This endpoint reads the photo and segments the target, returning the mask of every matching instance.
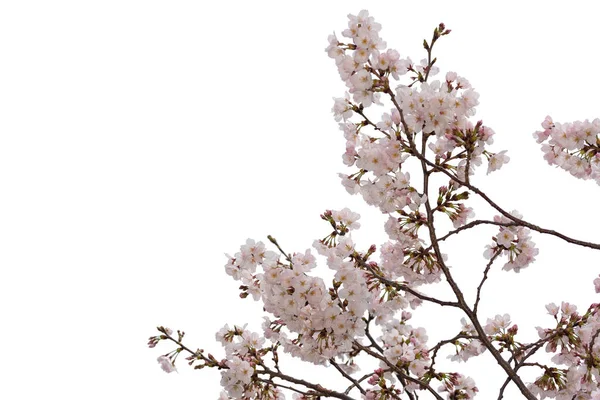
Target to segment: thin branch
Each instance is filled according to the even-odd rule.
[[[414,149],[412,154],[422,161],[436,170],[445,174],[457,183],[470,189],[481,197],[491,206],[504,216],[518,225],[526,227],[540,233],[551,235],[562,239],[566,242],[589,248],[600,250],[600,244],[593,243],[575,239],[569,237],[556,231],[550,229],[546,229],[513,216],[511,214],[504,210],[493,201],[483,192],[479,189],[471,184],[461,180],[451,173],[423,157],[419,152]]]
[[[439,238],[438,237],[438,241],[444,241],[449,237],[460,232],[471,228],[478,225],[485,224],[501,226],[515,226],[519,225],[515,222],[510,222],[506,223],[487,220],[474,220],[454,230],[450,231],[445,235]]]
[[[383,355],[384,351],[382,347],[377,343],[370,333],[369,328],[369,323],[375,318],[369,313],[369,319],[365,319],[366,322],[365,333],[370,342],[372,347],[376,349]],[[407,384],[405,379],[401,376],[397,374],[397,377],[403,386],[406,388]],[[407,394],[410,400],[415,400],[415,397],[410,391],[406,390],[406,394]]]
[[[356,106],[352,110],[363,117],[364,121],[365,122],[370,125],[376,130],[382,133],[383,134],[388,138],[390,138],[390,135],[375,124],[365,115],[363,111],[360,107]]]
[[[357,380],[359,383],[372,376],[374,374],[371,372],[369,372]],[[356,384],[351,384],[344,392],[345,394],[349,394],[349,393],[355,385]]]
[[[273,385],[279,387],[287,389],[303,395],[310,395],[310,393],[306,392],[304,392],[296,388],[278,383],[276,383],[270,380],[261,378],[260,377],[256,377],[257,380],[261,382]]]
[[[423,294],[418,292],[406,285],[390,280],[375,272],[371,266],[367,263],[357,258],[356,261],[363,267],[367,269],[378,279],[383,283],[387,285],[391,286],[398,290],[406,291],[406,292],[410,293],[419,299],[435,303],[439,305],[444,306],[459,307],[459,304],[456,302],[445,301],[434,298]]]
[[[499,400],[503,399],[504,391],[506,388],[508,384],[511,380],[510,377],[507,377],[500,389],[499,392],[498,400]]]
[[[178,345],[181,349],[186,351],[192,355],[194,355],[200,357],[203,361],[208,362],[213,361],[204,356],[204,354],[200,351],[193,351],[187,347],[180,341],[174,338],[164,330],[158,330],[163,334],[160,336],[164,336]],[[229,368],[226,366],[222,367],[220,366],[219,365],[219,369],[225,368]]]
[[[292,264],[292,260],[289,255],[284,252],[284,251],[280,246],[275,238],[270,235],[267,236],[267,237],[278,249],[290,264]]]
[[[433,350],[433,353],[431,357],[432,362],[430,367],[433,367],[437,354],[441,347],[447,344],[454,343],[456,340],[461,339],[479,339],[479,337],[477,336],[468,335],[468,334],[462,332],[450,339],[444,340],[443,340],[437,343],[435,346],[428,350],[428,353],[431,353]]]
[[[357,388],[362,394],[366,394],[366,392],[361,386],[359,382],[344,371],[337,363],[333,358],[329,359],[330,364],[334,366],[344,377],[353,383],[353,386]]]
[[[425,389],[432,393],[437,400],[444,400],[430,385],[420,380],[407,375],[399,368],[395,365],[390,362],[387,358],[382,356],[368,348],[364,346],[355,340],[354,345],[359,349],[365,352],[373,357],[378,359],[383,362],[389,367],[397,374],[403,378],[409,381],[417,384],[420,388]]]
[[[346,394],[327,389],[319,384],[314,384],[307,381],[289,376],[278,371],[273,371],[263,364],[260,364],[265,370],[255,370],[256,374],[268,374],[271,378],[276,377],[292,383],[302,385],[315,391],[320,395],[327,397],[332,397],[344,400],[355,400]],[[168,334],[163,332],[167,339],[169,339],[177,344],[184,350],[193,355],[201,356],[206,361],[210,361],[201,353],[193,351]],[[273,384],[292,390],[296,391],[299,393],[304,393],[293,388],[284,386],[274,382]],[[262,381],[264,381],[257,375],[256,378]],[[219,367],[220,368],[228,368],[227,366]]]
[[[477,291],[476,300],[473,308],[473,312],[476,316],[478,307],[480,300],[481,290],[485,281],[486,281],[488,277],[488,273],[492,265],[495,260],[502,252],[502,250],[498,248],[495,252],[486,266],[483,277],[477,289]]]
[[[331,390],[325,388],[319,384],[310,383],[310,382],[287,375],[280,372],[274,371],[267,367],[263,366],[264,370],[256,370],[256,373],[263,374],[268,374],[271,378],[276,377],[284,380],[288,382],[297,384],[302,385],[315,391],[319,395],[327,397],[331,397],[338,398],[344,400],[355,400],[346,394]]]
[[[369,329],[370,323],[374,318],[370,313],[369,317],[366,321],[365,333],[367,337],[370,341],[373,347],[374,347],[383,355],[384,351],[382,347],[378,344],[372,336]]]

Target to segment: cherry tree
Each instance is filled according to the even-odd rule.
[[[360,228],[360,215],[348,209],[325,211],[320,215],[325,230],[308,250],[292,252],[270,235],[265,242],[250,239],[226,262],[225,272],[240,283],[240,297],[260,301],[268,316],[263,317],[262,332],[253,332],[240,325],[225,325],[215,336],[226,352],[223,359],[184,343],[184,333],[161,326],[148,343],[151,348],[167,341],[173,350],[158,357],[158,362],[165,372],[174,372],[183,352],[185,361],[196,369],[215,368],[221,371],[222,399],[283,399],[287,393],[297,400],[337,399],[471,399],[479,392],[474,379],[459,372],[461,363],[485,353],[496,361],[490,368],[507,376],[497,393],[501,400],[508,385],[515,385],[524,398],[600,399],[600,304],[579,308],[567,302],[548,304],[549,325],[537,328],[538,340],[524,341],[510,315],[481,315],[480,304],[491,268],[499,266],[508,273],[517,273],[534,263],[539,252],[533,235],[550,235],[577,246],[600,250],[599,245],[534,224],[517,211],[505,209],[472,182],[476,170],[483,165],[489,175],[510,161],[506,151],[492,149],[495,130],[474,118],[479,96],[466,78],[450,71],[440,78],[433,46],[451,31],[442,23],[434,29],[432,37],[423,41],[425,58],[417,63],[388,46],[380,36],[381,26],[365,10],[351,16],[340,41],[335,34],[329,37],[326,51],[347,87],[345,95],[334,100],[332,112],[346,140],[343,162],[352,171],[339,175],[348,194],[358,195],[388,218],[384,228],[390,240],[380,244],[354,242],[352,232]],[[560,123],[547,116],[533,136],[540,143],[544,159],[575,177],[600,182],[600,119]],[[486,260],[475,292],[466,294],[454,278],[446,243],[467,231],[493,227],[494,233],[486,247],[478,250]],[[413,326],[411,318],[425,304],[461,312],[461,329],[448,332],[446,339],[431,343],[424,327]],[[338,388],[286,373],[285,354],[311,364],[335,369],[348,385]],[[484,202],[492,212],[489,217],[477,217],[469,202],[476,198]],[[318,259],[325,263],[333,276],[329,281],[315,274]],[[441,366],[440,355],[449,347],[456,371]],[[446,284],[453,296],[449,299],[427,288]],[[535,370],[536,378],[528,382],[521,372]],[[600,292],[600,277],[592,282],[596,292]]]

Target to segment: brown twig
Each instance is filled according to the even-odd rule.
[[[402,370],[395,365],[390,362],[387,358],[379,354],[364,346],[355,340],[354,345],[359,349],[365,352],[373,357],[378,359],[383,362],[392,370],[397,374],[403,378],[409,381],[418,385],[422,389],[428,390],[431,394],[432,393],[437,400],[445,400],[428,384],[420,380],[405,374]]]
[[[499,247],[495,252],[486,266],[483,277],[477,289],[476,301],[475,301],[473,309],[473,312],[476,316],[478,307],[480,300],[481,290],[485,281],[487,280],[489,271],[493,263],[497,257],[501,254],[502,251]]]
[[[376,273],[371,266],[367,263],[357,258],[356,260],[360,265],[368,270],[378,279],[383,283],[390,286],[394,287],[395,289],[405,291],[409,293],[422,300],[428,301],[439,305],[444,306],[459,307],[459,303],[453,302],[440,300],[423,294],[418,292],[406,285],[404,285],[394,281],[392,281]]]
[[[332,357],[331,359],[329,359],[330,364],[334,366],[338,371],[341,374],[347,379],[353,383],[352,387],[353,386],[356,387],[362,394],[366,394],[366,391],[362,388],[360,384],[357,380],[353,378],[342,369]]]
[[[319,384],[316,384],[284,374],[280,372],[274,371],[264,366],[263,365],[264,370],[256,370],[256,373],[269,375],[271,379],[276,377],[291,383],[299,384],[311,389],[321,396],[338,398],[344,400],[355,400],[346,394],[325,388]]]

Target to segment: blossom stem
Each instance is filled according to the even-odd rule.
[[[275,238],[270,235],[267,236],[267,237],[269,241],[275,245],[281,253],[286,259],[290,264],[292,264],[292,260],[289,255],[284,252],[284,251],[280,246]]]
[[[296,388],[278,383],[275,383],[270,380],[257,377],[256,379],[261,382],[266,383],[272,385],[290,390],[303,395],[310,395],[310,393],[306,392],[304,392]]]
[[[313,390],[318,394],[322,396],[338,398],[344,400],[355,400],[346,394],[331,390],[325,388],[319,384],[310,383],[310,382],[287,375],[280,372],[274,371],[267,367],[263,366],[264,370],[258,370],[255,372],[269,375],[272,378],[276,377],[284,380],[288,382],[297,384],[302,385]]]
[[[488,273],[492,265],[495,260],[502,252],[502,251],[499,247],[494,253],[490,260],[486,266],[483,277],[477,289],[477,291],[476,300],[473,308],[473,312],[476,316],[478,307],[481,297],[481,290],[485,281],[486,281],[488,277]]]
[[[362,394],[366,394],[366,391],[365,391],[357,380],[353,378],[344,371],[337,363],[332,357],[331,359],[329,359],[330,364],[334,366],[338,371],[341,374],[347,379],[353,383],[353,386],[357,388]]]
[[[359,383],[371,377],[373,374],[374,373],[370,372],[360,377],[362,378],[357,379],[358,384]],[[346,389],[344,393],[347,394],[355,387],[355,384],[352,384]]]
[[[359,349],[365,352],[373,357],[378,359],[384,362],[389,367],[397,374],[404,379],[417,384],[420,388],[425,389],[432,393],[437,400],[444,400],[430,385],[420,380],[405,374],[402,370],[395,365],[390,362],[387,358],[379,354],[364,346],[355,340],[354,345]]]
[[[466,334],[462,332],[450,339],[444,340],[443,340],[437,343],[435,346],[428,350],[428,353],[431,353],[433,350],[433,353],[431,357],[432,362],[430,368],[433,368],[437,354],[440,348],[447,344],[453,343],[457,340],[462,338],[463,339],[479,339],[478,336],[474,336]]]
[[[371,343],[373,347],[374,347],[383,355],[384,351],[382,347],[378,344],[372,336],[370,332],[370,323],[374,318],[370,313],[369,315],[369,319],[366,320],[365,334]]]
[[[566,242],[589,248],[600,250],[600,244],[593,243],[571,238],[559,232],[550,229],[546,229],[518,218],[512,215],[500,207],[483,192],[479,189],[471,184],[461,180],[457,177],[449,172],[428,160],[416,151],[413,151],[413,154],[423,162],[435,169],[435,170],[443,173],[459,184],[466,187],[484,199],[488,204],[499,212],[505,217],[511,220],[520,226],[524,226],[537,232],[554,236],[564,240]]]
[[[442,306],[459,307],[459,303],[455,302],[445,301],[435,298],[427,296],[416,291],[408,286],[388,279],[375,272],[371,266],[358,258],[356,259],[359,265],[370,271],[373,275],[383,283],[390,286],[394,287],[396,289],[408,292],[420,299],[438,304]]]
[[[485,224],[501,226],[515,226],[519,224],[515,222],[504,223],[506,222],[499,222],[487,220],[475,220],[473,221],[447,233],[447,234],[443,236],[438,238],[438,241],[443,241],[451,236],[460,232],[471,228],[478,225]]]

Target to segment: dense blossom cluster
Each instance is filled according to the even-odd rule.
[[[273,341],[278,341],[283,344],[284,349],[306,361],[322,364],[335,355],[351,350],[352,339],[363,335],[364,327],[363,317],[367,311],[377,317],[377,322],[381,324],[394,321],[392,317],[398,310],[417,305],[421,302],[409,293],[401,295],[379,284],[366,269],[364,261],[361,267],[349,230],[358,227],[358,214],[345,210],[324,213],[324,219],[332,218],[337,232],[345,232],[335,243],[328,238],[315,241],[313,245],[319,255],[324,257],[329,268],[335,271],[333,287],[327,288],[321,278],[311,277],[308,272],[316,266],[316,260],[309,249],[302,253],[294,253],[286,263],[276,252],[265,251],[265,244],[249,239],[226,264],[227,273],[242,281],[244,291],[253,293],[264,302],[265,311],[270,312],[276,319],[265,326],[266,336]],[[382,264],[370,263],[368,267],[377,269],[381,275],[391,280],[402,277],[416,286],[431,275],[435,261],[419,255],[406,256],[403,249],[414,247],[418,240],[402,233],[397,229],[390,228],[391,236],[396,240],[388,242],[381,249]],[[291,341],[282,330],[283,325],[299,336]],[[255,274],[258,264],[262,267],[263,273]],[[431,281],[439,280],[439,271],[434,278],[427,278]],[[392,224],[398,221],[391,219]]]
[[[451,373],[447,378],[443,380],[443,385],[438,389],[443,392],[448,392],[448,396],[447,398],[451,400],[456,399],[472,399],[476,394],[479,391],[475,384],[474,380],[471,378],[458,373]]]
[[[278,254],[271,251],[264,251],[264,244],[249,240],[239,253],[229,259],[226,268],[234,277],[243,281],[245,290],[253,290],[256,299],[262,299],[265,311],[274,315],[276,319],[273,323],[277,328],[268,327],[268,336],[270,340],[280,342],[285,350],[303,359],[317,364],[324,364],[330,358],[352,349],[352,339],[364,333],[364,323],[361,319],[371,300],[363,273],[354,267],[354,263],[345,259],[355,250],[349,234],[332,247],[319,243],[315,246],[319,252],[327,257],[329,267],[336,271],[334,288],[327,288],[322,279],[310,276],[308,272],[316,266],[316,260],[309,249],[302,253],[296,253],[286,262],[281,262]],[[348,229],[357,224],[353,216],[351,220],[345,219],[348,225],[343,225]],[[280,329],[284,326],[297,337],[289,338],[285,332]],[[253,275],[258,264],[262,267],[263,273]],[[349,213],[345,211],[334,213],[339,216]],[[336,295],[331,297],[331,290],[335,291]]]
[[[600,304],[592,304],[584,315],[578,315],[576,306],[566,302],[562,302],[560,307],[553,303],[546,305],[548,312],[556,320],[556,327],[548,329],[537,327],[539,338],[546,343],[545,348],[546,352],[554,354],[551,359],[555,364],[564,366],[566,368],[545,367],[543,375],[539,377],[529,387],[532,392],[538,395],[543,399],[548,397],[560,400],[575,399],[600,399],[600,342],[598,338],[600,330]]]
[[[465,318],[461,318],[462,329],[461,332],[464,340],[457,340],[454,342],[456,353],[447,357],[453,361],[464,362],[473,357],[475,357],[485,352],[486,348],[482,342],[477,338],[478,334],[472,324],[468,322]],[[490,322],[489,320],[486,328],[489,326]]]
[[[544,158],[549,164],[558,166],[571,173],[575,177],[583,179],[594,179],[600,186],[600,119],[596,118],[592,122],[588,120],[562,124],[554,122],[548,115],[542,123],[543,131],[538,131],[533,134],[538,143],[543,143],[542,148]]]
[[[324,213],[322,218],[330,222],[335,229],[327,238],[315,241],[313,246],[335,273],[333,287],[327,288],[322,279],[308,275],[316,265],[316,259],[309,250],[281,258],[279,254],[265,249],[264,243],[249,239],[233,257],[229,256],[225,269],[234,279],[242,281],[242,297],[252,294],[255,299],[264,301],[264,310],[274,315],[275,319],[265,318],[264,337],[292,355],[316,364],[327,364],[330,359],[353,351],[353,342],[365,334],[365,313],[376,316],[376,321],[383,328],[384,355],[398,365],[415,374],[421,375],[426,371],[429,361],[426,344],[427,337],[423,328],[415,329],[405,323],[410,313],[404,313],[405,319],[398,321],[392,317],[398,310],[417,305],[421,302],[409,293],[402,295],[374,279],[367,269],[377,268],[383,276],[393,279],[403,276],[418,284],[428,268],[417,258],[409,264],[395,261],[405,259],[404,250],[409,242],[412,247],[418,240],[403,234],[397,229],[389,228],[395,240],[383,246],[381,266],[371,262],[367,268],[356,251],[350,231],[359,227],[359,215],[346,209]],[[251,369],[238,357],[248,357],[264,344],[263,338],[237,327],[233,330],[226,326],[216,336],[225,346],[228,357],[227,365],[230,369],[223,372],[222,384],[231,398],[241,398],[253,387],[245,376]],[[345,367],[349,370],[355,370],[349,362]],[[259,265],[263,273],[256,273]]]
[[[530,231],[527,227],[513,225],[501,226],[498,234],[493,238],[495,244],[487,246],[483,256],[490,259],[496,255],[500,255],[504,254],[508,255],[508,261],[503,267],[504,270],[512,270],[518,273],[523,268],[535,261],[535,256],[539,254],[539,249],[535,248],[535,243],[531,241]],[[512,220],[503,216],[495,216],[493,221],[503,224],[510,224]],[[523,216],[516,211],[514,211],[510,214],[520,219]]]
[[[382,330],[383,334],[380,338],[383,344],[384,351],[384,355],[389,361],[406,369],[416,376],[421,377],[426,373],[427,367],[431,364],[427,344],[428,338],[424,328],[414,328],[410,325],[406,324],[406,321],[411,314],[407,312],[402,312],[403,320],[392,319],[382,326]],[[381,368],[385,367],[383,362]]]
[[[600,400],[600,306],[594,303],[583,316],[570,303],[548,304],[547,309],[557,322],[554,328],[538,328],[540,340],[526,345],[517,340],[518,328],[507,314],[497,315],[481,324],[477,311],[481,289],[495,260],[504,255],[508,259],[502,269],[518,272],[533,262],[538,252],[527,224],[515,210],[510,214],[489,203],[504,214],[491,220],[468,221],[475,213],[465,203],[473,193],[482,194],[469,182],[477,167],[487,160],[487,174],[497,170],[510,160],[505,151],[490,152],[495,132],[480,121],[472,122],[479,96],[467,79],[449,71],[442,80],[427,80],[439,72],[430,51],[437,40],[450,32],[440,23],[430,42],[423,42],[428,56],[417,65],[386,45],[379,35],[381,27],[365,10],[356,15],[349,15],[348,28],[341,33],[349,42],[340,42],[334,34],[329,37],[328,55],[335,60],[340,75],[348,89],[344,97],[334,99],[333,114],[346,140],[343,164],[359,169],[351,174],[341,174],[343,186],[388,216],[384,228],[390,240],[361,252],[352,239],[352,231],[358,229],[360,216],[348,209],[326,211],[320,216],[333,230],[304,252],[286,253],[274,238],[267,237],[279,252],[268,250],[264,243],[249,239],[225,264],[226,273],[242,283],[240,297],[262,301],[266,313],[260,334],[238,326],[226,326],[215,335],[224,348],[226,357],[220,361],[200,350],[193,352],[182,345],[183,332],[174,340],[171,329],[159,327],[161,335],[150,337],[149,346],[153,347],[161,340],[170,339],[181,347],[158,358],[159,365],[167,372],[175,371],[174,361],[183,349],[193,354],[186,359],[197,368],[212,367],[221,369],[222,400],[239,399],[284,400],[282,387],[294,390],[293,400],[315,400],[327,397],[349,399],[348,392],[359,389],[363,400],[383,400],[415,397],[416,391],[427,390],[438,399],[472,399],[478,391],[473,379],[456,372],[439,372],[434,360],[442,347],[449,345],[455,349],[448,359],[463,362],[487,352],[492,355],[527,399],[551,397],[561,400]],[[577,177],[595,179],[600,185],[600,120],[555,125],[548,116],[542,125],[545,131],[535,133],[549,163],[561,166]],[[478,289],[476,303],[471,309],[453,279],[440,244],[445,238],[481,224],[494,224],[499,230],[483,254],[489,261]],[[423,301],[460,309],[466,313],[458,335],[430,347],[425,329],[407,324],[412,315],[407,309],[416,309]],[[279,350],[316,365],[332,365],[353,384],[343,393],[285,375],[279,367]],[[446,279],[458,301],[443,301],[421,293],[420,287]],[[377,368],[356,379],[358,357],[368,355],[379,361]],[[437,214],[448,217],[455,229],[441,238],[436,235],[433,219]],[[516,373],[522,367],[542,368],[544,374],[527,386]],[[333,273],[332,285],[313,275],[319,255]],[[534,353],[543,347],[553,355],[551,361],[565,369],[532,361]],[[366,116],[366,108],[375,104],[387,107],[377,121]],[[414,185],[408,170],[411,160],[420,166],[423,179]],[[450,181],[434,193],[429,177],[436,175]],[[274,377],[307,388],[302,390],[275,383]],[[411,82],[392,86],[391,82],[409,74]],[[600,292],[600,277],[594,281],[596,292]]]
[[[379,207],[383,213],[391,213],[408,207],[414,212],[424,201],[410,182],[409,172],[402,172],[403,164],[417,148],[416,135],[420,132],[426,142],[428,136],[433,138],[427,145],[435,156],[437,166],[455,170],[458,177],[464,180],[468,168],[468,175],[472,175],[476,166],[481,165],[483,156],[488,160],[488,173],[498,169],[509,160],[504,151],[497,153],[489,152],[485,147],[493,142],[494,131],[480,122],[473,124],[468,118],[474,115],[479,96],[470,85],[469,81],[453,72],[447,73],[444,81],[422,82],[417,86],[402,84],[393,89],[389,82],[411,71],[422,79],[423,75],[432,76],[438,72],[437,68],[423,60],[420,66],[414,66],[410,58],[403,59],[396,50],[385,50],[385,43],[379,37],[380,26],[365,11],[356,16],[350,16],[349,28],[342,35],[351,39],[353,43],[343,44],[333,35],[329,37],[328,55],[335,59],[340,75],[349,89],[346,97],[334,99],[333,113],[346,139],[346,150],[342,158],[346,165],[359,167],[359,171],[350,175],[341,175],[346,190],[352,194],[360,193],[368,204]],[[364,109],[374,103],[381,104],[381,93],[389,95],[394,107],[388,112],[384,112],[379,122],[375,123],[364,116]],[[460,210],[452,220],[455,226],[466,223],[467,217],[473,216],[472,210],[461,204],[454,204]],[[375,131],[375,136],[364,131],[368,126]],[[442,27],[437,35],[443,35],[449,32]],[[360,121],[351,122],[352,116],[358,116]]]

